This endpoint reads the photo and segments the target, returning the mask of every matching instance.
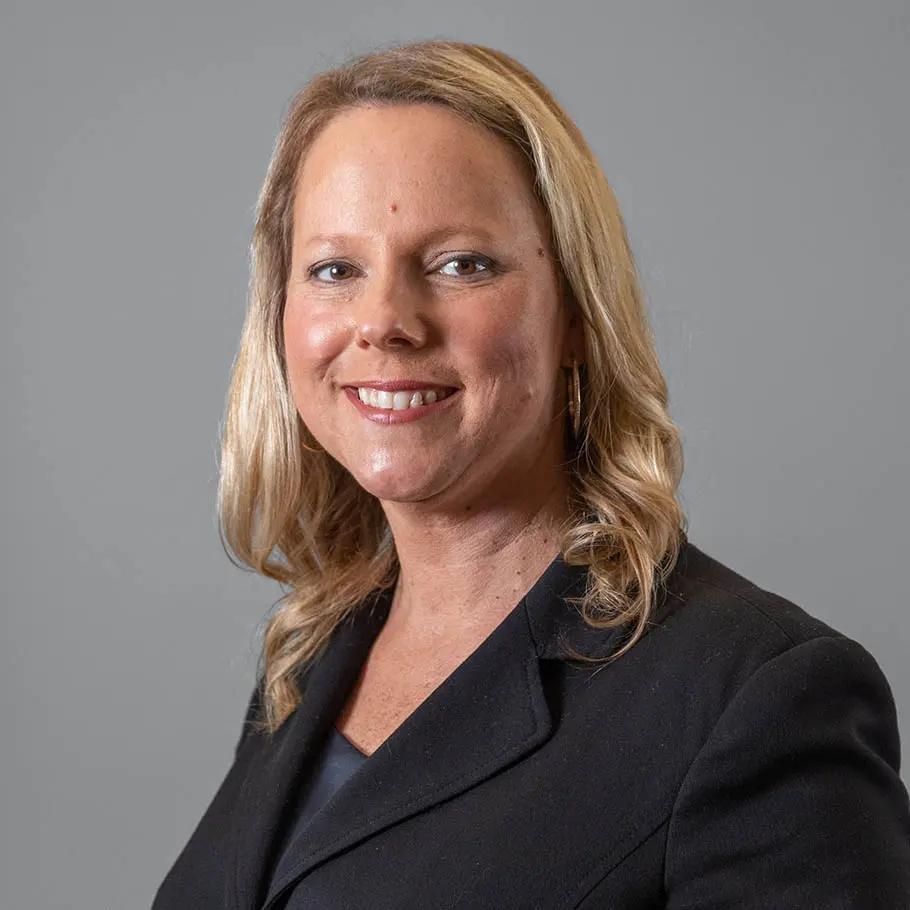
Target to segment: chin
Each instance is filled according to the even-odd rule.
[[[378,477],[374,475],[366,476],[355,474],[355,479],[366,491],[380,500],[405,503],[412,502],[418,502],[428,499],[438,492],[439,488],[428,479],[416,478],[411,471],[409,476],[384,476]]]
[[[440,471],[414,461],[402,464],[391,464],[383,461],[379,452],[371,464],[356,466],[348,465],[348,469],[359,485],[372,495],[381,500],[399,502],[417,502],[425,500],[439,493],[447,484]]]

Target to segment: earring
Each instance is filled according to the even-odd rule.
[[[567,387],[568,409],[572,427],[573,437],[578,440],[581,428],[581,394],[580,377],[578,364],[573,357],[571,372],[567,372]]]
[[[301,439],[300,444],[303,448],[310,452],[315,453],[323,453],[325,450],[322,448],[313,448],[309,446]]]

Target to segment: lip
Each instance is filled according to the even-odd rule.
[[[451,402],[457,400],[460,389],[429,384],[423,385],[416,383],[389,382],[381,386],[369,383],[357,387],[349,386],[344,387],[345,394],[363,417],[375,423],[386,425],[396,425],[414,422],[437,413],[450,406]],[[399,411],[375,408],[362,402],[357,391],[358,387],[377,388],[382,391],[407,391],[415,389],[444,388],[453,389],[448,396],[437,402]]]

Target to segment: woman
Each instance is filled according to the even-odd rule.
[[[899,746],[892,694],[876,663],[859,645],[691,546],[676,496],[683,462],[621,217],[606,179],[577,129],[537,79],[504,54],[473,45],[431,41],[371,55],[315,78],[297,97],[282,129],[259,203],[250,307],[232,382],[223,446],[221,512],[227,543],[241,561],[290,586],[265,635],[263,669],[229,775],[157,895],[154,908],[607,908],[708,907],[893,908],[910,905],[910,811],[898,774]]]

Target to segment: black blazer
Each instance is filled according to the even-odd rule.
[[[610,653],[619,632],[590,630],[563,597],[582,592],[586,572],[556,559],[504,621],[407,719],[315,817],[293,878],[270,884],[269,878],[296,786],[341,709],[388,611],[388,596],[337,630],[323,655],[300,675],[303,702],[273,738],[244,729],[233,767],[157,894],[153,910],[278,910],[295,884],[294,909],[407,908],[642,910],[649,908],[773,908],[883,910],[910,908],[910,811],[907,793],[899,778],[899,746],[893,694],[874,659],[863,648],[781,597],[764,591],[687,542],[647,635],[619,660],[597,670],[568,661],[566,644],[591,655]]]

